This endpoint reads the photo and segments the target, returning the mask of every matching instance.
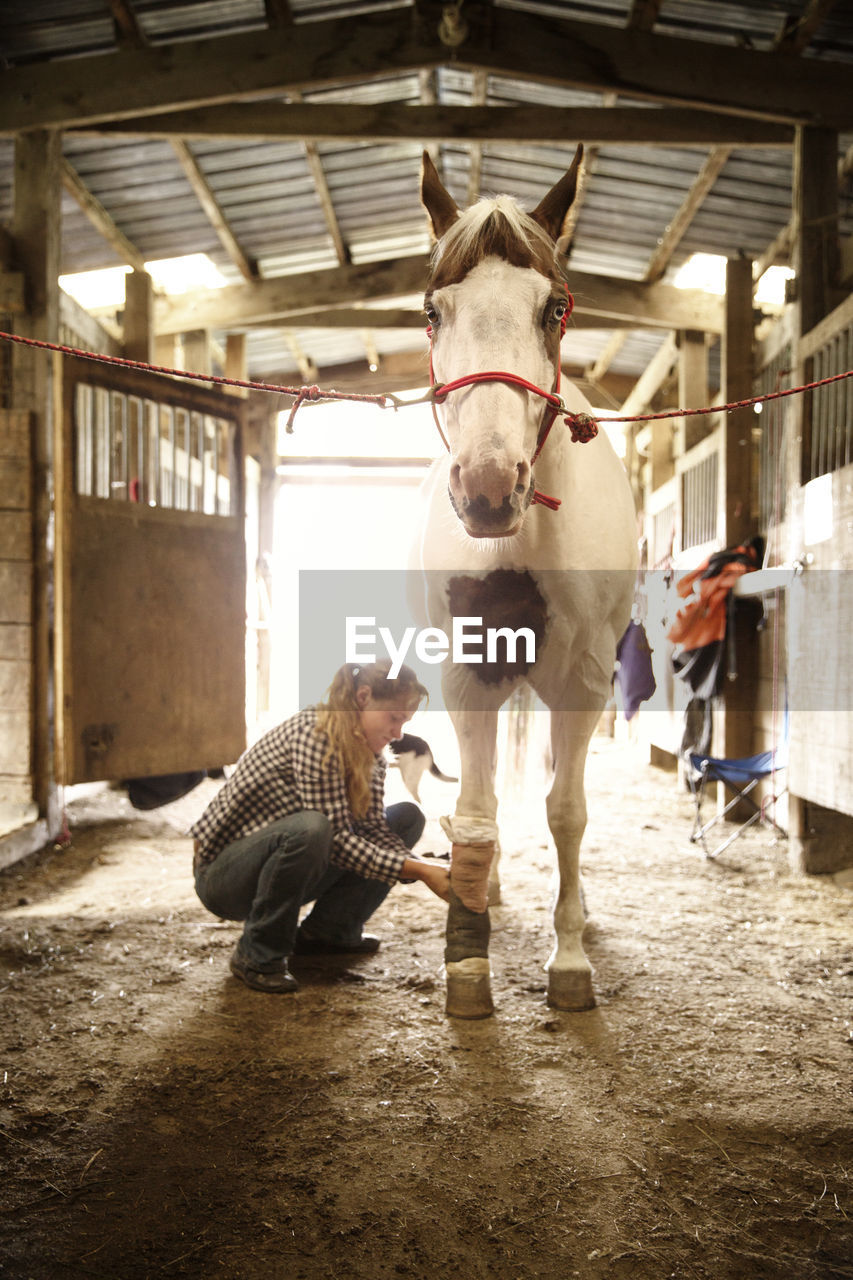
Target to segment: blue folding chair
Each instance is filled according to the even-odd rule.
[[[719,758],[693,753],[689,754],[688,780],[695,803],[694,827],[690,837],[691,842],[700,843],[707,858],[714,858],[756,823],[760,822],[776,830],[783,838],[787,838],[787,833],[769,812],[787,791],[787,785],[776,787],[776,775],[785,770],[787,763],[787,742],[778,748],[742,758]],[[744,802],[752,811],[721,844],[710,850],[705,836],[736,807]],[[707,822],[702,822],[701,808],[706,788],[712,782],[721,782],[733,798]],[[769,778],[773,779],[772,792],[758,804],[751,793],[760,783]]]

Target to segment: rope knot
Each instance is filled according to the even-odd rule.
[[[590,415],[585,413],[567,414],[563,420],[570,429],[572,442],[586,443],[597,437],[599,430],[599,425],[596,419]]]
[[[287,420],[285,427],[286,433],[293,434],[293,426],[296,414],[303,403],[307,400],[317,402],[324,398],[327,393],[324,393],[318,385],[315,384],[311,385],[303,385],[299,390]]]

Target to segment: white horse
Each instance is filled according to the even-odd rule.
[[[589,404],[573,386],[558,397],[560,341],[572,303],[561,264],[564,220],[575,194],[581,147],[570,169],[529,216],[509,197],[483,200],[462,214],[424,153],[421,194],[437,241],[424,306],[431,329],[431,360],[437,422],[448,450],[425,480],[425,515],[417,545],[416,566],[423,575],[429,623],[450,637],[456,624],[477,635],[476,618],[495,633],[493,661],[469,661],[477,646],[469,642],[463,661],[444,662],[442,692],[458,738],[462,782],[454,817],[442,820],[453,845],[446,953],[448,1014],[477,1019],[493,1012],[488,957],[488,878],[498,839],[495,781],[498,710],[519,682],[526,679],[550,710],[554,781],[547,799],[547,819],[557,850],[560,883],[554,916],[556,945],[548,963],[550,1005],[575,1011],[595,1006],[591,967],[581,943],[585,920],[579,881],[579,847],[586,823],[584,768],[588,744],[611,689],[616,646],[630,619],[637,549],[634,503],[625,471],[605,435],[596,433]],[[508,632],[518,632],[515,654]]]

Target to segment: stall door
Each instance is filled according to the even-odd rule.
[[[185,382],[67,357],[64,362],[63,405],[56,447],[56,649],[58,781],[64,783],[151,776],[219,767],[235,760],[245,745],[245,568],[240,400]]]

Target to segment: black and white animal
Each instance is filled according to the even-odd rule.
[[[423,775],[428,768],[430,773],[441,781],[450,782],[457,782],[458,778],[444,774],[437,766],[431,748],[423,738],[410,734],[404,734],[401,738],[390,742],[389,749],[396,758],[392,763],[399,767],[403,782],[416,801],[419,802],[419,786]]]

